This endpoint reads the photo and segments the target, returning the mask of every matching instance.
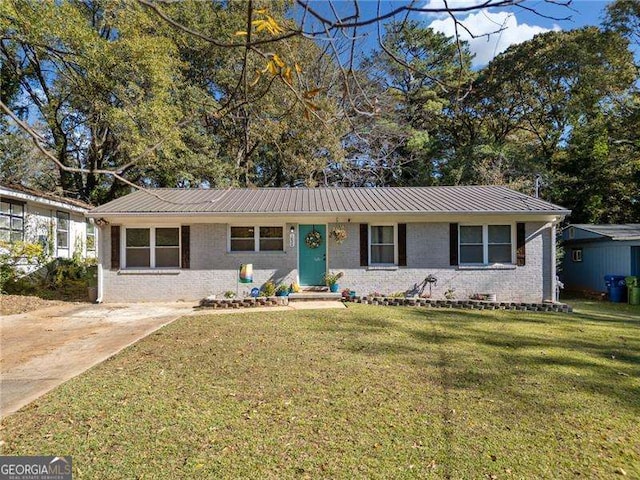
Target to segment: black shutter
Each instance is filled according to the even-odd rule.
[[[111,269],[120,269],[120,226],[115,226],[111,225]]]
[[[368,266],[369,262],[368,253],[368,224],[360,224],[360,266]]]
[[[406,223],[399,223],[398,226],[398,262],[399,266],[406,266],[407,264],[406,239],[406,235],[407,225]]]
[[[516,229],[517,245],[516,257],[518,266],[525,266],[526,262],[526,250],[525,227],[525,223],[517,223]]]
[[[449,223],[450,239],[450,243],[449,247],[450,251],[450,265],[459,265],[458,254],[458,223]]]
[[[190,269],[190,226],[181,226],[181,264],[183,269]]]

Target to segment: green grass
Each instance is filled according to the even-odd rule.
[[[629,478],[640,478],[640,308],[579,301],[574,314],[461,311],[351,305],[345,310],[256,313],[191,317],[181,319],[51,393],[3,422],[4,454],[73,454],[75,478],[492,478],[614,478],[621,467]]]

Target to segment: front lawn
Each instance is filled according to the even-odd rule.
[[[183,318],[54,391],[2,422],[3,454],[73,454],[74,478],[470,478],[591,478],[640,478],[640,308],[580,301],[574,314],[440,310],[352,305],[346,310],[333,310],[212,315]]]

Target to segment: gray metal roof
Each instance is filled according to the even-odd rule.
[[[574,227],[610,238],[613,240],[635,240],[640,239],[640,224],[571,224],[566,228]]]
[[[532,213],[568,215],[569,211],[557,205],[499,186],[441,186],[437,187],[399,187],[273,188],[237,189],[164,189],[140,190],[93,209],[89,215],[110,214],[222,214],[308,214],[363,213],[398,213],[402,214],[423,213]]]

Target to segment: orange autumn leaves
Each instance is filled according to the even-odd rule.
[[[263,69],[256,69],[254,78],[248,86],[253,87],[257,85],[263,76],[268,75],[280,77],[289,88],[294,89],[294,74],[298,76],[304,71],[298,62],[288,62],[276,53],[263,53],[266,63]],[[260,18],[250,21],[253,28],[252,34],[266,34],[274,36],[284,34],[285,28],[281,25],[268,13],[266,9],[257,9],[253,13]],[[312,102],[312,99],[322,91],[322,88],[315,88],[302,92],[298,92],[298,97],[304,105],[305,109],[305,117],[309,118],[311,112],[320,111],[320,107]],[[248,31],[236,31],[235,36],[248,36]]]

